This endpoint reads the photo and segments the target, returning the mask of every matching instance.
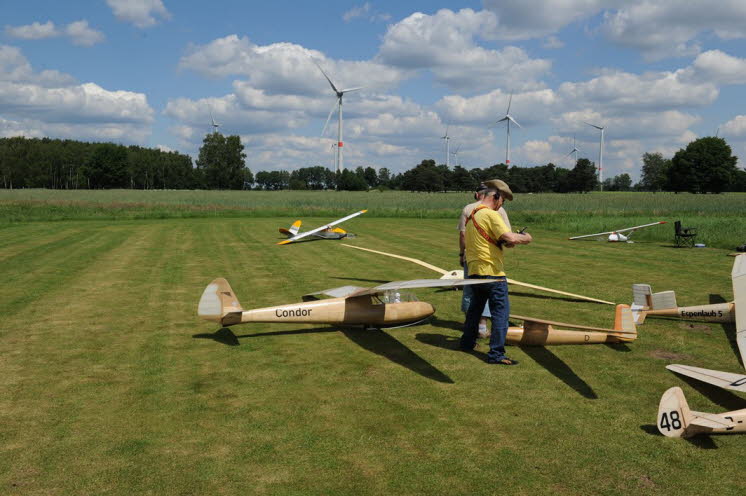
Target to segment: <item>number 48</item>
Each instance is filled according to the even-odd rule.
[[[681,429],[682,426],[679,412],[675,410],[668,413],[664,412],[661,418],[660,423],[660,427],[669,431],[672,429],[676,430]]]

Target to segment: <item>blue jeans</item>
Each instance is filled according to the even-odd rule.
[[[478,333],[478,325],[482,309],[487,302],[491,310],[492,330],[490,340],[490,349],[488,353],[488,360],[498,361],[505,357],[505,344],[508,327],[509,308],[508,285],[505,277],[500,277],[477,275],[471,275],[468,279],[498,279],[498,282],[473,285],[471,302],[466,314],[466,320],[464,330],[460,343],[461,348],[465,350],[472,350],[475,346]]]
[[[461,309],[463,313],[467,312],[470,305],[471,300],[472,296],[472,286],[464,286],[462,296]],[[485,303],[483,311],[481,316],[487,318],[491,316],[489,308],[488,303]],[[464,274],[464,278],[468,278],[468,264],[464,263],[463,268]]]

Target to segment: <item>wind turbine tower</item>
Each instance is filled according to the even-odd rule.
[[[506,159],[505,161],[506,165],[510,165],[510,124],[511,122],[521,128],[517,121],[510,115],[510,109],[512,101],[512,91],[509,98],[509,102],[505,116],[496,122],[498,123],[506,121],[506,128],[507,132],[506,139]]]
[[[574,152],[575,156],[575,164],[577,164],[578,156],[579,149],[576,147],[576,143],[575,136],[573,136],[573,149],[565,156],[569,156],[573,154]]]
[[[337,88],[328,76],[323,70],[319,64],[314,61],[319,69],[327,80],[337,97],[337,102],[332,108],[329,114],[321,134],[323,135],[334,111],[335,106],[338,108],[338,125],[337,148],[337,172],[341,172],[343,169],[343,122],[342,107],[344,94],[350,92],[362,89],[362,87],[358,87],[339,90]]]
[[[216,122],[213,117],[211,110],[211,108],[209,108],[210,115],[211,119],[211,127],[213,128],[213,132],[214,134],[218,133],[218,129],[220,126],[220,124],[216,123]]]
[[[459,166],[461,165],[460,162],[458,162],[458,155],[461,145],[459,144],[454,152],[450,152],[452,153],[450,154],[454,156],[454,160],[458,163]]]
[[[604,136],[605,126],[600,126],[586,122],[586,124],[600,130],[599,160],[598,161],[598,172],[600,187],[600,191],[603,191],[603,158]]]
[[[449,157],[450,153],[449,146],[450,137],[448,134],[449,127],[448,125],[444,136],[441,137],[441,139],[445,140],[446,144],[446,165],[448,168],[449,164]]]

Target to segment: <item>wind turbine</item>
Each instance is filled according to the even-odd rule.
[[[343,94],[361,89],[363,87],[358,87],[339,90],[337,88],[328,76],[323,70],[319,64],[314,61],[317,66],[329,83],[336,95],[337,99],[336,105],[338,109],[338,125],[337,148],[337,172],[341,172],[343,169],[343,156],[342,152],[343,146],[343,138],[342,129],[343,125],[342,106]],[[321,134],[323,135],[334,111],[334,105],[329,114]]]
[[[451,155],[453,155],[455,161],[458,161],[458,155],[461,145],[459,144],[454,152],[451,152]],[[461,164],[459,163],[458,165],[460,166]]]
[[[216,134],[218,131],[219,126],[220,128],[220,124],[216,123],[213,117],[210,106],[209,108],[208,106],[211,119],[211,125],[213,129],[213,133]]]
[[[579,150],[576,146],[575,136],[573,136],[573,148],[566,156],[566,157],[572,155],[574,152],[575,156],[575,162],[577,165],[578,155]]]
[[[584,123],[588,125],[600,130],[600,143],[599,150],[598,171],[600,187],[600,191],[603,191],[603,177],[602,173],[603,167],[603,157],[604,135],[604,131],[605,127],[586,122]]]
[[[448,168],[449,164],[449,157],[450,153],[449,148],[449,144],[450,138],[448,134],[449,126],[448,124],[444,135],[440,138],[446,141],[446,165]]]
[[[510,123],[512,122],[520,128],[521,127],[517,122],[510,114],[510,109],[512,101],[512,92],[511,92],[507,109],[505,116],[501,119],[496,122],[498,123],[506,121],[507,128],[506,147],[506,165],[510,165]]]

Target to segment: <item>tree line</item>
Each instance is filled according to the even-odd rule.
[[[244,148],[238,136],[226,136],[215,132],[206,135],[194,165],[190,156],[171,151],[110,143],[95,143],[44,138],[0,138],[0,187],[7,188],[93,189],[113,188],[158,189],[363,190],[376,188],[428,192],[473,190],[482,181],[495,178],[505,180],[515,192],[587,192],[599,189],[596,165],[587,158],[579,158],[571,170],[551,163],[539,166],[522,167],[497,164],[483,168],[467,169],[459,165],[452,168],[428,158],[402,173],[394,173],[388,168],[361,167],[337,173],[319,165],[288,171],[259,171],[254,175],[246,165]],[[644,153],[640,182],[634,185],[629,174],[625,173],[604,180],[603,189],[609,191],[688,191],[697,193],[732,191],[746,191],[746,172],[736,166],[737,159],[723,138],[706,137],[692,142],[669,159],[658,153]]]

